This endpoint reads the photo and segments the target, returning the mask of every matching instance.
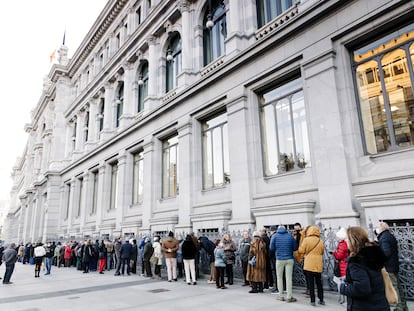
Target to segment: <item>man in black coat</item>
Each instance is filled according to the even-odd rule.
[[[398,275],[399,269],[398,243],[395,237],[389,230],[388,224],[384,222],[380,222],[375,230],[376,234],[378,234],[378,239],[379,245],[386,256],[385,267],[389,275],[393,285],[398,295],[398,303],[394,311],[408,311],[408,307],[405,299],[400,280]]]
[[[120,251],[120,255],[122,266],[121,274],[124,275],[126,266],[127,274],[130,275],[130,262],[132,251],[132,246],[129,242],[127,238],[124,243],[121,246]]]

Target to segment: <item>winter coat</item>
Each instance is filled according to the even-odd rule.
[[[378,237],[379,246],[380,246],[386,257],[385,266],[386,270],[390,273],[399,273],[398,247],[398,243],[396,239],[389,230],[385,230],[379,234]]]
[[[190,238],[185,240],[182,245],[182,255],[184,260],[189,259],[195,259],[197,251],[197,249],[193,242],[194,241]]]
[[[213,242],[206,237],[204,236],[203,236],[199,238],[200,244],[201,249],[204,249],[207,253],[209,257],[210,261],[210,263],[215,261],[214,254],[215,246],[214,242]]]
[[[343,240],[338,243],[338,245],[337,249],[333,254],[334,258],[339,261],[340,272],[340,276],[342,277],[346,275],[347,261],[346,261],[349,255],[349,250],[345,240]]]
[[[130,259],[131,257],[132,249],[132,245],[127,241],[126,241],[121,245],[120,252],[120,258],[123,259]]]
[[[324,244],[320,237],[320,229],[316,226],[309,227],[303,240],[298,250],[298,256],[304,256],[304,263],[303,270],[306,271],[322,273],[323,269],[323,264]]]
[[[386,258],[383,252],[379,246],[368,246],[360,250],[359,253],[354,256],[348,258],[348,266],[347,266],[345,282],[340,286],[340,293],[347,296],[347,311],[389,311],[390,309],[388,302],[385,295],[385,289],[381,269],[384,265]]]
[[[248,260],[252,259],[254,255],[256,259],[256,264],[253,266],[248,263],[246,278],[248,281],[255,282],[262,282],[266,281],[266,267],[267,249],[265,241],[259,237],[254,237],[254,238],[250,246],[249,254],[248,256]]]
[[[84,248],[82,260],[84,263],[88,263],[91,262],[92,259],[94,254],[93,250],[92,245],[85,245]]]
[[[153,254],[153,255],[157,257],[158,259],[157,265],[162,265],[163,254],[162,253],[162,249],[161,245],[159,241],[154,241],[152,246],[154,251]]]
[[[65,259],[71,259],[73,250],[72,249],[70,246],[71,245],[67,245],[66,247],[65,245],[64,258]]]
[[[17,251],[13,248],[8,247],[5,251],[4,251],[2,256],[2,260],[6,265],[10,265],[14,264],[17,260]]]
[[[234,264],[235,262],[235,252],[237,248],[236,245],[233,240],[227,240],[223,239],[223,247],[226,258],[226,263],[229,264]]]
[[[215,267],[226,267],[226,257],[224,253],[224,249],[217,246],[214,252],[215,260]]]
[[[138,247],[136,243],[132,243],[131,256],[131,260],[136,261],[137,261],[138,253]]]
[[[296,241],[292,235],[283,227],[279,227],[276,234],[273,235],[270,244],[270,252],[274,253],[276,260],[286,260],[293,259],[293,252],[297,250],[298,246]]]
[[[179,247],[179,243],[178,240],[173,237],[168,237],[162,244],[162,251],[163,251],[166,258],[176,258],[177,254],[177,251]]]
[[[239,245],[239,252],[240,260],[245,262],[248,261],[249,253],[250,249],[250,245],[252,241],[250,237],[246,239],[244,239],[244,238],[240,240]]]
[[[101,259],[106,259],[107,257],[107,251],[106,247],[104,243],[100,243],[98,247],[98,258]]]
[[[145,261],[149,261],[154,251],[154,250],[150,241],[149,241],[145,243],[143,253],[143,260]]]

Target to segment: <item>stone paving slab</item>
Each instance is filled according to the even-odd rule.
[[[64,311],[71,310],[106,311],[155,310],[172,311],[176,310],[219,311],[223,310],[228,311],[238,310],[242,311],[269,310],[287,310],[298,311],[307,310],[346,311],[346,305],[337,303],[337,294],[333,292],[325,292],[326,305],[313,307],[309,305],[310,300],[299,293],[304,289],[294,289],[294,296],[299,300],[294,303],[287,303],[276,300],[276,295],[267,291],[261,294],[248,294],[249,288],[241,286],[241,282],[237,282],[226,290],[216,289],[215,284],[208,284],[205,279],[198,280],[197,285],[189,285],[181,280],[170,282],[148,278],[137,275],[114,277],[113,270],[102,274],[92,272],[85,274],[73,268],[60,268],[52,267],[52,274],[47,276],[41,274],[40,278],[34,278],[34,266],[17,263],[12,279],[13,284],[7,285],[0,284],[0,310],[15,311]],[[0,276],[4,275],[4,266],[0,266]]]

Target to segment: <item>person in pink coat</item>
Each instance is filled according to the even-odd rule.
[[[346,241],[346,230],[345,228],[341,228],[336,234],[336,239],[338,240],[338,244],[337,249],[333,254],[333,255],[337,261],[338,259],[340,270],[340,276],[341,278],[345,277],[346,273],[347,263],[346,259],[348,258],[349,254],[349,250]]]

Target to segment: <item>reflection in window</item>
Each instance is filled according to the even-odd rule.
[[[133,204],[139,204],[143,202],[143,162],[144,164],[143,157],[143,151],[140,152],[134,155],[133,177]]]
[[[203,133],[203,173],[204,189],[220,187],[227,183],[230,183],[229,155],[228,146],[228,134],[227,115],[224,113],[206,120],[202,125]]]
[[[147,96],[148,96],[148,63],[147,61],[143,61],[139,75],[138,86],[138,112],[140,112],[144,110],[144,101]]]
[[[117,190],[118,180],[117,182],[118,176],[118,163],[116,162],[111,164],[110,163],[111,172],[110,179],[111,177],[110,184],[110,210],[118,208],[117,207],[116,203],[117,199],[117,194],[118,196]]]
[[[399,149],[412,146],[414,139],[414,107],[413,84],[411,78],[413,74],[414,46],[414,24],[386,36],[366,46],[354,51],[355,78],[359,97],[359,104],[365,141],[365,146],[367,154],[375,154]]]
[[[181,72],[182,66],[181,43],[180,35],[177,33],[173,35],[170,41],[169,46],[167,50],[166,61],[166,92],[167,92],[177,87],[178,76]]]
[[[261,121],[262,129],[265,175],[269,176],[288,172],[297,169],[302,169],[310,166],[310,154],[308,142],[308,136],[303,92],[301,89],[301,80],[297,79],[266,92],[260,96],[261,108]]]
[[[178,136],[177,135],[165,140],[162,145],[163,147],[163,187],[162,191],[163,195],[163,198],[173,197],[178,194],[178,145]]]
[[[263,26],[288,9],[298,2],[298,0],[256,0],[258,27],[259,28]]]
[[[204,65],[208,64],[222,55],[224,55],[225,45],[225,40],[227,36],[226,12],[226,8],[223,1],[212,1],[211,8],[208,9],[205,16],[203,24],[204,26],[203,42],[204,48]],[[206,27],[206,23],[210,18],[214,24],[211,29]]]

